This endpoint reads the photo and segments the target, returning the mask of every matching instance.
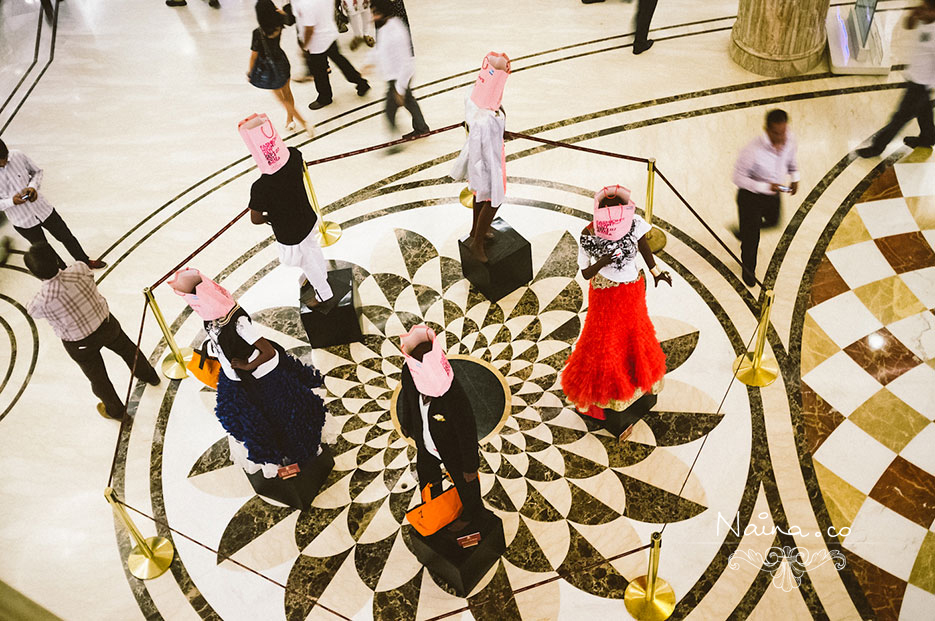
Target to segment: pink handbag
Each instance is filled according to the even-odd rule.
[[[489,52],[485,57],[471,94],[471,99],[478,107],[497,111],[500,107],[506,82],[511,70],[509,58],[504,54],[493,52]]]
[[[238,123],[238,130],[261,172],[265,174],[272,174],[279,170],[289,160],[289,152],[271,122],[266,115],[262,114],[253,114]]]
[[[630,198],[630,193],[628,189],[618,185],[605,187],[595,194],[593,227],[596,235],[604,239],[615,241],[620,239],[630,230],[636,206]],[[601,199],[609,198],[619,196],[627,204],[600,207]]]
[[[447,392],[453,382],[453,371],[433,330],[424,324],[415,325],[407,334],[401,336],[401,350],[414,382],[419,392],[430,397],[439,397]],[[429,340],[432,344],[432,350],[424,354],[421,362],[414,359],[409,354],[416,346]]]

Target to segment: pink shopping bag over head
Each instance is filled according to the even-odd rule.
[[[289,152],[267,115],[261,113],[251,115],[238,123],[238,130],[261,172],[265,174],[271,174],[277,171],[288,161]]]
[[[485,57],[471,94],[471,99],[478,107],[493,110],[499,109],[501,104],[506,82],[511,70],[509,58],[503,53],[489,52]]]
[[[407,334],[400,336],[401,350],[417,390],[421,393],[431,397],[439,397],[447,392],[453,382],[453,371],[443,349],[441,341],[437,339],[434,331],[425,324],[415,325]],[[427,341],[432,343],[432,349],[423,355],[421,362],[409,355],[416,346]]]
[[[605,187],[595,194],[594,213],[594,231],[597,236],[606,239],[615,241],[620,239],[630,230],[636,206],[630,198],[630,191],[622,186],[615,185]],[[600,206],[602,199],[618,197],[625,203],[621,205]]]

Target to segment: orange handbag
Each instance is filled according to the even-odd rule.
[[[443,492],[435,498],[431,498],[431,482],[422,491],[422,503],[406,513],[406,517],[409,522],[421,536],[431,536],[455,520],[461,515],[463,507],[457,489],[453,486]],[[450,476],[446,475],[450,482]]]
[[[221,369],[221,365],[218,359],[212,356],[207,353],[207,349],[203,344],[202,348],[194,350],[191,360],[187,364],[187,369],[190,374],[207,386],[212,388],[217,389],[219,376]]]

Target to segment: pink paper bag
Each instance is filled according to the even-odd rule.
[[[277,171],[288,161],[289,155],[288,150],[269,119],[266,115],[262,114],[253,114],[239,122],[238,130],[261,172],[265,174],[271,174]]]
[[[620,239],[630,231],[636,206],[630,198],[630,190],[618,185],[606,187],[596,193],[594,208],[594,230],[596,235],[601,238],[615,241]],[[623,199],[624,205],[615,205],[600,207],[600,202],[605,198],[616,197]]]
[[[493,110],[499,109],[501,104],[506,82],[511,70],[509,58],[504,54],[491,52],[486,55],[471,94],[471,99],[478,107]]]
[[[441,342],[437,339],[434,331],[423,323],[413,327],[408,333],[401,336],[401,350],[417,390],[421,393],[431,397],[439,397],[447,392],[453,381],[453,370],[443,350]],[[425,341],[431,341],[432,349],[424,354],[421,362],[408,355],[416,346]]]

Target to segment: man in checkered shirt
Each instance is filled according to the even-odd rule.
[[[110,312],[106,299],[99,293],[90,269],[84,262],[77,262],[64,269],[59,269],[55,252],[46,241],[33,245],[25,255],[25,264],[32,274],[43,281],[39,292],[28,306],[28,313],[35,318],[45,318],[62,342],[67,353],[77,363],[91,383],[92,391],[101,401],[104,409],[100,414],[115,420],[122,420],[126,414],[126,407],[116,392],[108,376],[100,350],[105,347],[117,353],[132,371],[136,359],[135,376],[151,385],[161,383],[158,374],[125,333],[117,320]]]

